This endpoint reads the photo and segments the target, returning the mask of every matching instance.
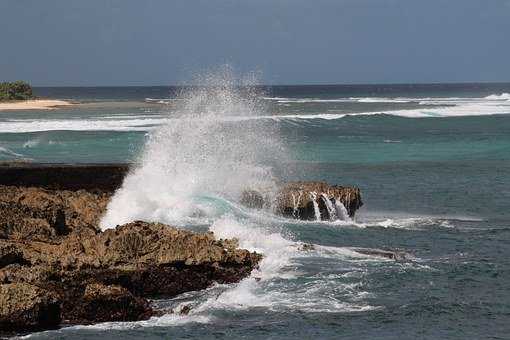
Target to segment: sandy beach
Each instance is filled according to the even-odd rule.
[[[61,106],[69,106],[74,104],[67,101],[62,100],[42,99],[37,99],[35,100],[20,101],[6,102],[0,102],[0,111],[11,110],[49,110],[54,109]]]

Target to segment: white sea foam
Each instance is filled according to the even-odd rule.
[[[483,219],[475,216],[445,215],[411,215],[403,213],[371,212],[369,213],[365,213],[364,216],[358,216],[358,221],[354,225],[363,228],[375,227],[399,229],[414,230],[424,230],[431,227],[454,228],[455,221],[464,222],[477,222],[484,221]]]
[[[150,103],[166,104],[167,105],[178,101],[182,99],[176,98],[145,98],[145,102]]]
[[[52,120],[45,120],[35,119],[20,121],[11,121],[3,122],[0,126],[0,133],[18,133],[46,131],[57,131],[61,130],[76,131],[146,131],[154,128],[152,126],[160,125],[166,122],[166,119],[157,119],[147,118],[145,119],[127,119],[113,120],[91,119],[86,119],[80,120],[76,119],[62,120],[58,119]]]
[[[294,241],[289,231],[284,228],[288,220],[242,207],[236,203],[242,190],[248,187],[260,188],[269,193],[274,189],[275,183],[271,169],[265,165],[269,154],[280,161],[285,152],[274,124],[260,126],[258,122],[249,122],[250,129],[241,129],[229,123],[232,116],[250,118],[254,114],[264,113],[258,103],[237,96],[227,81],[223,89],[189,94],[187,101],[181,110],[183,115],[152,132],[139,167],[133,170],[126,178],[121,188],[115,193],[101,222],[103,230],[136,219],[162,222],[185,227],[194,221],[207,222],[217,238],[237,238],[241,248],[261,253],[265,256],[250,277],[236,284],[216,287],[220,292],[211,292],[203,301],[195,302],[189,316],[208,315],[215,310],[239,310],[260,307],[276,310],[284,309],[319,312],[348,312],[369,310],[375,308],[357,300],[345,301],[341,298],[332,298],[331,294],[336,291],[350,296],[352,287],[348,284],[317,279],[307,285],[301,285],[298,279],[301,267],[300,259],[320,257],[323,249],[304,252],[300,250],[301,243]],[[334,256],[338,260],[355,256],[359,259],[365,258],[350,251],[348,256],[337,252]],[[366,293],[357,288],[351,294],[359,299]]]
[[[183,95],[183,105],[174,115],[179,117],[167,121],[155,131],[150,136],[141,160],[141,166],[131,172],[126,178],[120,190],[115,194],[101,223],[103,229],[137,219],[179,224],[185,219],[188,223],[190,218],[208,216],[216,212],[209,202],[202,203],[204,197],[221,197],[234,202],[247,187],[271,191],[274,186],[274,179],[270,169],[265,165],[268,161],[286,158],[275,124],[266,124],[262,121],[252,121],[247,129],[229,124],[231,117],[251,117],[260,113],[262,108],[254,95],[247,99],[237,93],[231,80],[224,76],[220,79],[209,79],[215,86],[202,88]]]
[[[213,318],[207,315],[187,315],[185,316],[177,314],[167,314],[157,317],[153,317],[147,320],[132,322],[108,322],[89,325],[78,325],[66,327],[58,330],[53,330],[33,333],[18,338],[23,339],[28,339],[46,334],[54,336],[58,334],[65,335],[68,331],[79,330],[98,330],[102,331],[113,330],[135,330],[150,327],[150,328],[157,327],[176,327],[191,323],[203,324],[212,322]]]
[[[23,144],[23,147],[26,148],[32,148],[39,145],[41,142],[41,140],[37,138],[35,139],[29,140]]]
[[[293,98],[267,97],[264,99],[274,100],[281,104],[302,103],[348,103],[354,102],[363,103],[408,103],[417,99],[401,98],[395,98],[373,97],[359,97],[337,98],[326,99],[322,98]]]
[[[409,103],[413,101],[415,101],[415,99],[401,98],[382,98],[372,97],[369,97],[365,98],[352,98],[354,99],[358,102],[363,103]]]
[[[494,100],[510,100],[510,93],[502,93],[500,94],[496,94],[490,95],[486,97],[485,98],[485,99]]]
[[[235,237],[240,240],[240,247],[264,254],[264,258],[251,277],[244,280],[218,295],[212,296],[193,310],[197,313],[203,313],[217,309],[247,309],[255,307],[263,307],[273,310],[298,310],[304,312],[357,312],[371,310],[377,308],[366,304],[358,300],[369,295],[359,287],[357,283],[338,283],[338,277],[334,277],[329,280],[318,277],[306,284],[299,283],[295,281],[300,274],[295,268],[300,266],[300,258],[307,257],[332,257],[338,260],[358,262],[363,261],[381,261],[381,259],[357,253],[347,248],[342,248],[315,246],[315,249],[305,252],[300,250],[301,244],[284,237],[279,232],[258,227],[247,221],[242,222],[234,218],[227,216],[215,222],[210,229],[218,238]],[[333,291],[337,295],[350,297],[350,302],[332,296]]]
[[[294,121],[327,120],[334,120],[343,118],[347,116],[378,115],[382,114],[412,118],[438,117],[475,116],[502,114],[510,114],[510,94],[505,93],[482,98],[402,98],[354,97],[341,99],[271,98],[285,105],[292,103],[321,102],[393,102],[398,103],[415,102],[424,107],[409,109],[399,109],[363,112],[352,112],[330,113],[326,112],[303,114],[270,114],[257,107],[260,103],[250,108],[239,111],[232,110],[229,114],[216,115],[216,122],[244,122],[258,120]],[[170,115],[160,113],[143,115],[139,113],[90,117],[79,119],[10,119],[3,121],[0,125],[0,133],[15,133],[62,130],[75,131],[151,131],[165,125],[190,125],[189,121],[201,122],[204,126],[210,120],[207,114],[196,115],[189,107],[183,111]],[[178,98],[171,100],[181,103],[187,98]],[[237,101],[242,102],[238,96]]]

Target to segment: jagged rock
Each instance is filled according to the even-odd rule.
[[[328,220],[352,218],[357,210],[362,206],[361,195],[359,188],[330,185],[324,182],[291,182],[282,186],[278,191],[274,200],[273,204],[268,204],[267,199],[263,194],[255,190],[246,190],[241,197],[241,203],[247,207],[260,209],[266,206],[272,206],[276,213],[288,217],[306,220],[316,220],[318,211],[320,220]]]
[[[132,321],[148,319],[152,314],[152,309],[146,299],[136,297],[123,287],[116,285],[111,285],[107,286],[102,284],[94,283],[86,286],[82,297],[68,303],[64,303],[64,308],[63,313],[68,321],[75,323],[82,323],[113,321]]]
[[[298,249],[301,251],[313,251],[315,250],[315,246],[312,244],[306,243],[304,243],[300,245]]]
[[[11,331],[47,329],[57,327],[61,320],[60,313],[60,304],[56,296],[49,291],[36,286],[23,283],[15,283],[13,284],[4,284],[0,285],[0,330],[5,331]]]
[[[246,190],[244,191],[243,191],[241,196],[240,203],[249,208],[262,209],[267,203],[266,199],[263,197],[261,193],[255,190]]]
[[[97,268],[119,268],[123,270],[137,269],[141,266],[165,266],[176,264],[187,266],[210,264],[215,263],[220,264],[243,265],[257,262],[260,256],[241,249],[236,249],[237,240],[215,240],[213,233],[199,234],[171,227],[158,223],[148,223],[137,221],[91,236],[79,234],[71,234],[59,241],[52,242],[0,240],[0,249],[9,249],[9,254],[16,254],[32,265],[44,264],[66,270]]]
[[[17,247],[11,244],[4,244],[0,243],[0,269],[9,265],[14,264],[27,264],[28,262],[23,258],[23,254],[21,250]]]
[[[321,220],[331,220],[348,216],[337,216],[345,213],[338,209],[344,207],[346,212],[349,217],[353,217],[355,213],[362,205],[360,190],[358,188],[337,186],[338,185],[329,185],[324,182],[292,182],[287,184],[280,190],[276,200],[276,210],[281,214],[285,216],[309,220],[317,219],[314,203],[316,203],[319,211]],[[336,203],[341,203],[343,206],[336,206]]]
[[[186,305],[182,307],[179,312],[180,315],[188,315],[191,310],[191,307],[188,305]]]
[[[72,233],[43,242],[38,240],[12,238],[0,239],[0,284],[12,290],[20,284],[28,293],[6,294],[1,304],[8,300],[7,306],[25,304],[25,296],[41,296],[41,306],[36,312],[45,308],[42,303],[48,301],[52,309],[58,307],[64,321],[71,324],[110,321],[142,320],[159,313],[151,309],[146,297],[172,297],[185,292],[207,288],[215,283],[234,283],[249,275],[261,259],[261,255],[237,248],[237,240],[216,240],[212,233],[199,234],[175,228],[162,224],[137,221],[98,234]],[[45,322],[37,323],[21,312],[15,319],[0,319],[10,329],[20,330],[33,327],[48,328]],[[43,300],[41,293],[52,291],[52,299]],[[39,290],[33,292],[27,288],[37,286]]]
[[[82,191],[64,191],[6,186],[0,186],[0,283],[1,287],[0,306],[0,330],[19,330],[44,329],[58,326],[61,318],[68,324],[119,321],[142,320],[161,313],[151,308],[148,297],[172,297],[185,292],[207,288],[215,283],[230,283],[237,282],[249,275],[261,259],[261,255],[240,249],[237,239],[216,240],[213,233],[199,234],[158,223],[134,222],[101,232],[97,226],[100,218],[105,213],[110,194]]]
[[[10,186],[0,186],[0,238],[10,238],[45,241],[69,234],[71,232],[85,232],[93,235],[98,232],[97,226],[100,218],[105,211],[110,198],[110,194],[100,193],[92,193],[82,190],[74,192],[70,191],[55,191],[38,188],[22,188]]]

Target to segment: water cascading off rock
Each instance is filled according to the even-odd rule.
[[[324,182],[291,182],[283,185],[278,191],[274,198],[267,197],[259,191],[253,190],[248,190],[244,192],[241,198],[241,203],[247,207],[260,209],[270,207],[273,209],[275,213],[286,217],[304,220],[324,220],[328,221],[339,220],[348,220],[354,217],[356,211],[363,205],[359,188],[334,185],[330,185]]]

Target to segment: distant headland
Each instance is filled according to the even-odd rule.
[[[29,83],[22,81],[16,81],[14,82],[4,82],[0,83],[0,111],[5,110],[17,110],[52,109],[61,106],[73,105],[70,102],[62,100],[43,99],[37,98],[33,95],[33,91],[31,86]]]

